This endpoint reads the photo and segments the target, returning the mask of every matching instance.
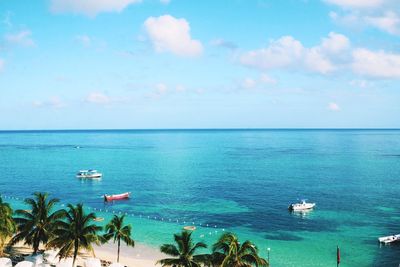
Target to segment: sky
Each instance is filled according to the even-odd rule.
[[[57,129],[134,129],[157,128],[400,128],[400,0],[390,0],[167,0],[0,0],[0,130]]]

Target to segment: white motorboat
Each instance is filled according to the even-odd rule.
[[[315,207],[316,203],[308,203],[304,200],[303,200],[299,203],[293,203],[289,205],[289,210],[294,211],[304,211],[313,209]]]
[[[379,242],[382,243],[386,244],[394,242],[400,241],[400,234],[396,234],[396,235],[387,236],[378,238]]]
[[[76,177],[79,178],[84,178],[93,179],[100,178],[102,177],[102,173],[100,173],[96,170],[81,170],[77,173]]]

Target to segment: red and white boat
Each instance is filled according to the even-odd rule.
[[[130,196],[130,192],[127,192],[125,193],[113,195],[106,195],[105,193],[104,198],[104,199],[106,202],[110,202],[115,200],[119,200],[128,199]]]

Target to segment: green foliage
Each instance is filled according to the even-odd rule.
[[[161,264],[163,266],[190,267],[198,267],[205,264],[209,261],[209,255],[207,254],[196,255],[196,250],[207,247],[205,243],[201,242],[194,244],[191,237],[192,233],[190,232],[184,231],[180,234],[175,234],[174,236],[175,244],[165,244],[160,247],[161,252],[173,257],[174,258],[169,258],[163,259],[157,262],[157,264]]]
[[[26,244],[33,247],[34,253],[38,251],[40,244],[46,244],[51,237],[54,230],[55,221],[63,216],[59,210],[52,213],[54,206],[58,201],[58,199],[49,199],[48,194],[46,193],[39,193],[34,193],[34,198],[27,198],[24,202],[29,206],[30,210],[17,210],[14,220],[17,226],[17,234],[12,239],[10,243],[12,245],[22,240]]]
[[[113,239],[114,244],[116,241],[118,245],[117,258],[117,262],[119,262],[120,249],[120,245],[121,241],[122,240],[126,245],[134,247],[135,244],[133,239],[131,237],[131,233],[132,229],[131,225],[124,225],[124,220],[125,216],[124,215],[120,216],[114,215],[113,219],[106,225],[106,234],[103,236],[105,240],[109,241],[107,240]]]
[[[73,257],[73,266],[74,266],[78,254],[81,249],[93,252],[92,243],[100,244],[101,238],[97,233],[103,228],[90,222],[96,217],[94,213],[85,214],[82,203],[75,206],[68,203],[67,210],[61,210],[62,218],[56,221],[55,224],[54,236],[47,245],[47,247],[53,247],[61,249],[58,254],[60,258],[66,258],[72,255]]]
[[[258,250],[256,246],[249,241],[245,241],[245,242],[241,244],[236,236],[232,233],[224,233],[220,238],[217,243],[213,244],[213,249],[212,260],[214,265],[224,267],[250,267],[254,266],[261,267],[269,266],[269,263],[258,255]]]
[[[4,255],[3,254],[4,248],[7,241],[15,232],[16,230],[16,226],[14,221],[12,217],[13,213],[12,209],[8,203],[3,202],[2,198],[0,196],[0,256]]]

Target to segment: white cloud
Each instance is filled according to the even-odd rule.
[[[352,67],[354,72],[358,74],[380,78],[400,78],[400,55],[398,54],[388,53],[382,50],[378,51],[372,51],[364,48],[360,48],[353,51],[353,60]]]
[[[370,8],[379,6],[383,4],[384,2],[384,0],[325,0],[325,2],[346,8],[355,8],[353,7],[362,8]]]
[[[337,55],[344,52],[350,48],[350,43],[347,37],[343,35],[332,32],[325,38],[323,38],[320,45],[309,48],[304,47],[301,42],[290,36],[284,36],[277,40],[272,40],[266,48],[250,51],[243,54],[240,59],[240,62],[244,65],[260,69],[279,69],[283,68],[300,70],[304,69],[311,72],[326,74],[335,70],[336,68],[332,60]]]
[[[99,104],[103,105],[105,104],[109,104],[111,101],[110,97],[100,92],[92,92],[85,98],[86,102],[95,104]]]
[[[256,81],[253,79],[249,78],[245,78],[242,83],[242,87],[246,89],[251,89],[255,87],[256,85]]]
[[[366,16],[365,19],[366,23],[388,33],[393,34],[393,35],[400,34],[400,18],[398,14],[392,11],[386,11],[384,14],[376,16]]]
[[[5,37],[6,42],[10,44],[23,46],[30,47],[35,45],[35,44],[31,37],[32,33],[28,30],[24,30],[17,33],[4,35],[6,36]]]
[[[239,84],[239,88],[248,89],[261,89],[265,88],[266,85],[274,85],[278,82],[276,80],[271,77],[267,74],[266,73],[262,73],[258,78],[255,78],[247,77],[241,81],[240,82]]]
[[[60,108],[66,107],[66,104],[57,96],[53,96],[55,97],[51,97],[49,100],[43,101],[34,101],[32,104],[33,106],[37,108],[41,108],[46,107],[59,109]]]
[[[387,52],[383,50],[373,51],[362,47],[356,48],[352,47],[349,40],[346,36],[332,32],[327,37],[322,39],[319,45],[309,48],[303,46],[301,42],[290,36],[285,36],[277,40],[272,40],[266,48],[245,52],[240,58],[240,63],[246,66],[255,68],[262,71],[269,70],[279,70],[304,71],[322,74],[327,74],[336,71],[350,71],[362,77],[372,78],[395,79],[400,79],[400,53]]]
[[[336,111],[334,112],[340,111],[340,108],[338,104],[333,102],[332,102],[328,104],[328,109],[332,111]]]
[[[188,89],[184,86],[179,84],[179,86],[178,84],[175,88],[177,92],[184,92]]]
[[[167,95],[167,94],[169,91],[168,86],[164,83],[157,83],[159,84],[155,84],[152,89],[152,90],[153,91],[146,96],[154,99],[158,99],[162,97],[163,96]],[[178,91],[177,89],[176,91]]]
[[[350,48],[350,43],[349,39],[345,36],[341,34],[338,34],[334,32],[330,32],[328,36],[328,37],[322,39],[321,48],[322,50],[332,54],[340,53],[345,50],[349,48]]]
[[[89,47],[90,46],[92,41],[90,37],[86,35],[79,35],[75,37],[76,38],[74,39],[82,45],[86,47]]]
[[[301,43],[290,36],[284,36],[277,40],[271,41],[268,47],[262,49],[250,51],[242,55],[240,60],[242,64],[259,68],[264,69],[269,69],[285,67],[292,65],[295,62],[299,61],[302,56],[304,48]]]
[[[373,86],[373,82],[372,84],[370,81],[362,79],[354,79],[356,80],[352,80],[348,83],[352,86],[362,88],[367,88]]]
[[[331,11],[329,15],[331,19],[346,26],[359,28],[366,27],[372,27],[394,35],[400,35],[400,1],[396,0],[326,0],[325,2],[335,5],[342,9],[337,12]]]
[[[105,12],[120,12],[125,9],[129,5],[142,2],[139,0],[51,0],[51,8],[52,12],[59,13],[71,12],[73,13],[82,14],[88,16],[93,17],[100,13]]]
[[[305,52],[304,57],[304,63],[303,63],[308,70],[312,72],[318,72],[316,73],[326,74],[335,70],[335,67],[328,57],[322,53],[321,52],[319,48],[311,48],[309,51]]]
[[[166,93],[168,89],[167,85],[166,85],[163,83],[159,83],[155,86],[156,88],[156,93],[162,95],[160,94],[164,94]]]
[[[4,64],[4,62],[5,61],[0,58],[0,71],[2,71],[4,67],[5,62]]]
[[[275,84],[278,82],[273,78],[271,77],[267,74],[263,73],[262,75],[261,73],[260,81],[265,84]]]
[[[172,1],[170,0],[160,0],[160,3],[164,4],[168,4]]]
[[[158,17],[149,17],[144,23],[145,30],[154,48],[158,52],[169,52],[181,56],[187,56],[191,57],[198,56],[202,53],[203,47],[200,41],[192,39],[190,32],[190,25],[184,18],[178,19],[170,15],[165,15]]]

